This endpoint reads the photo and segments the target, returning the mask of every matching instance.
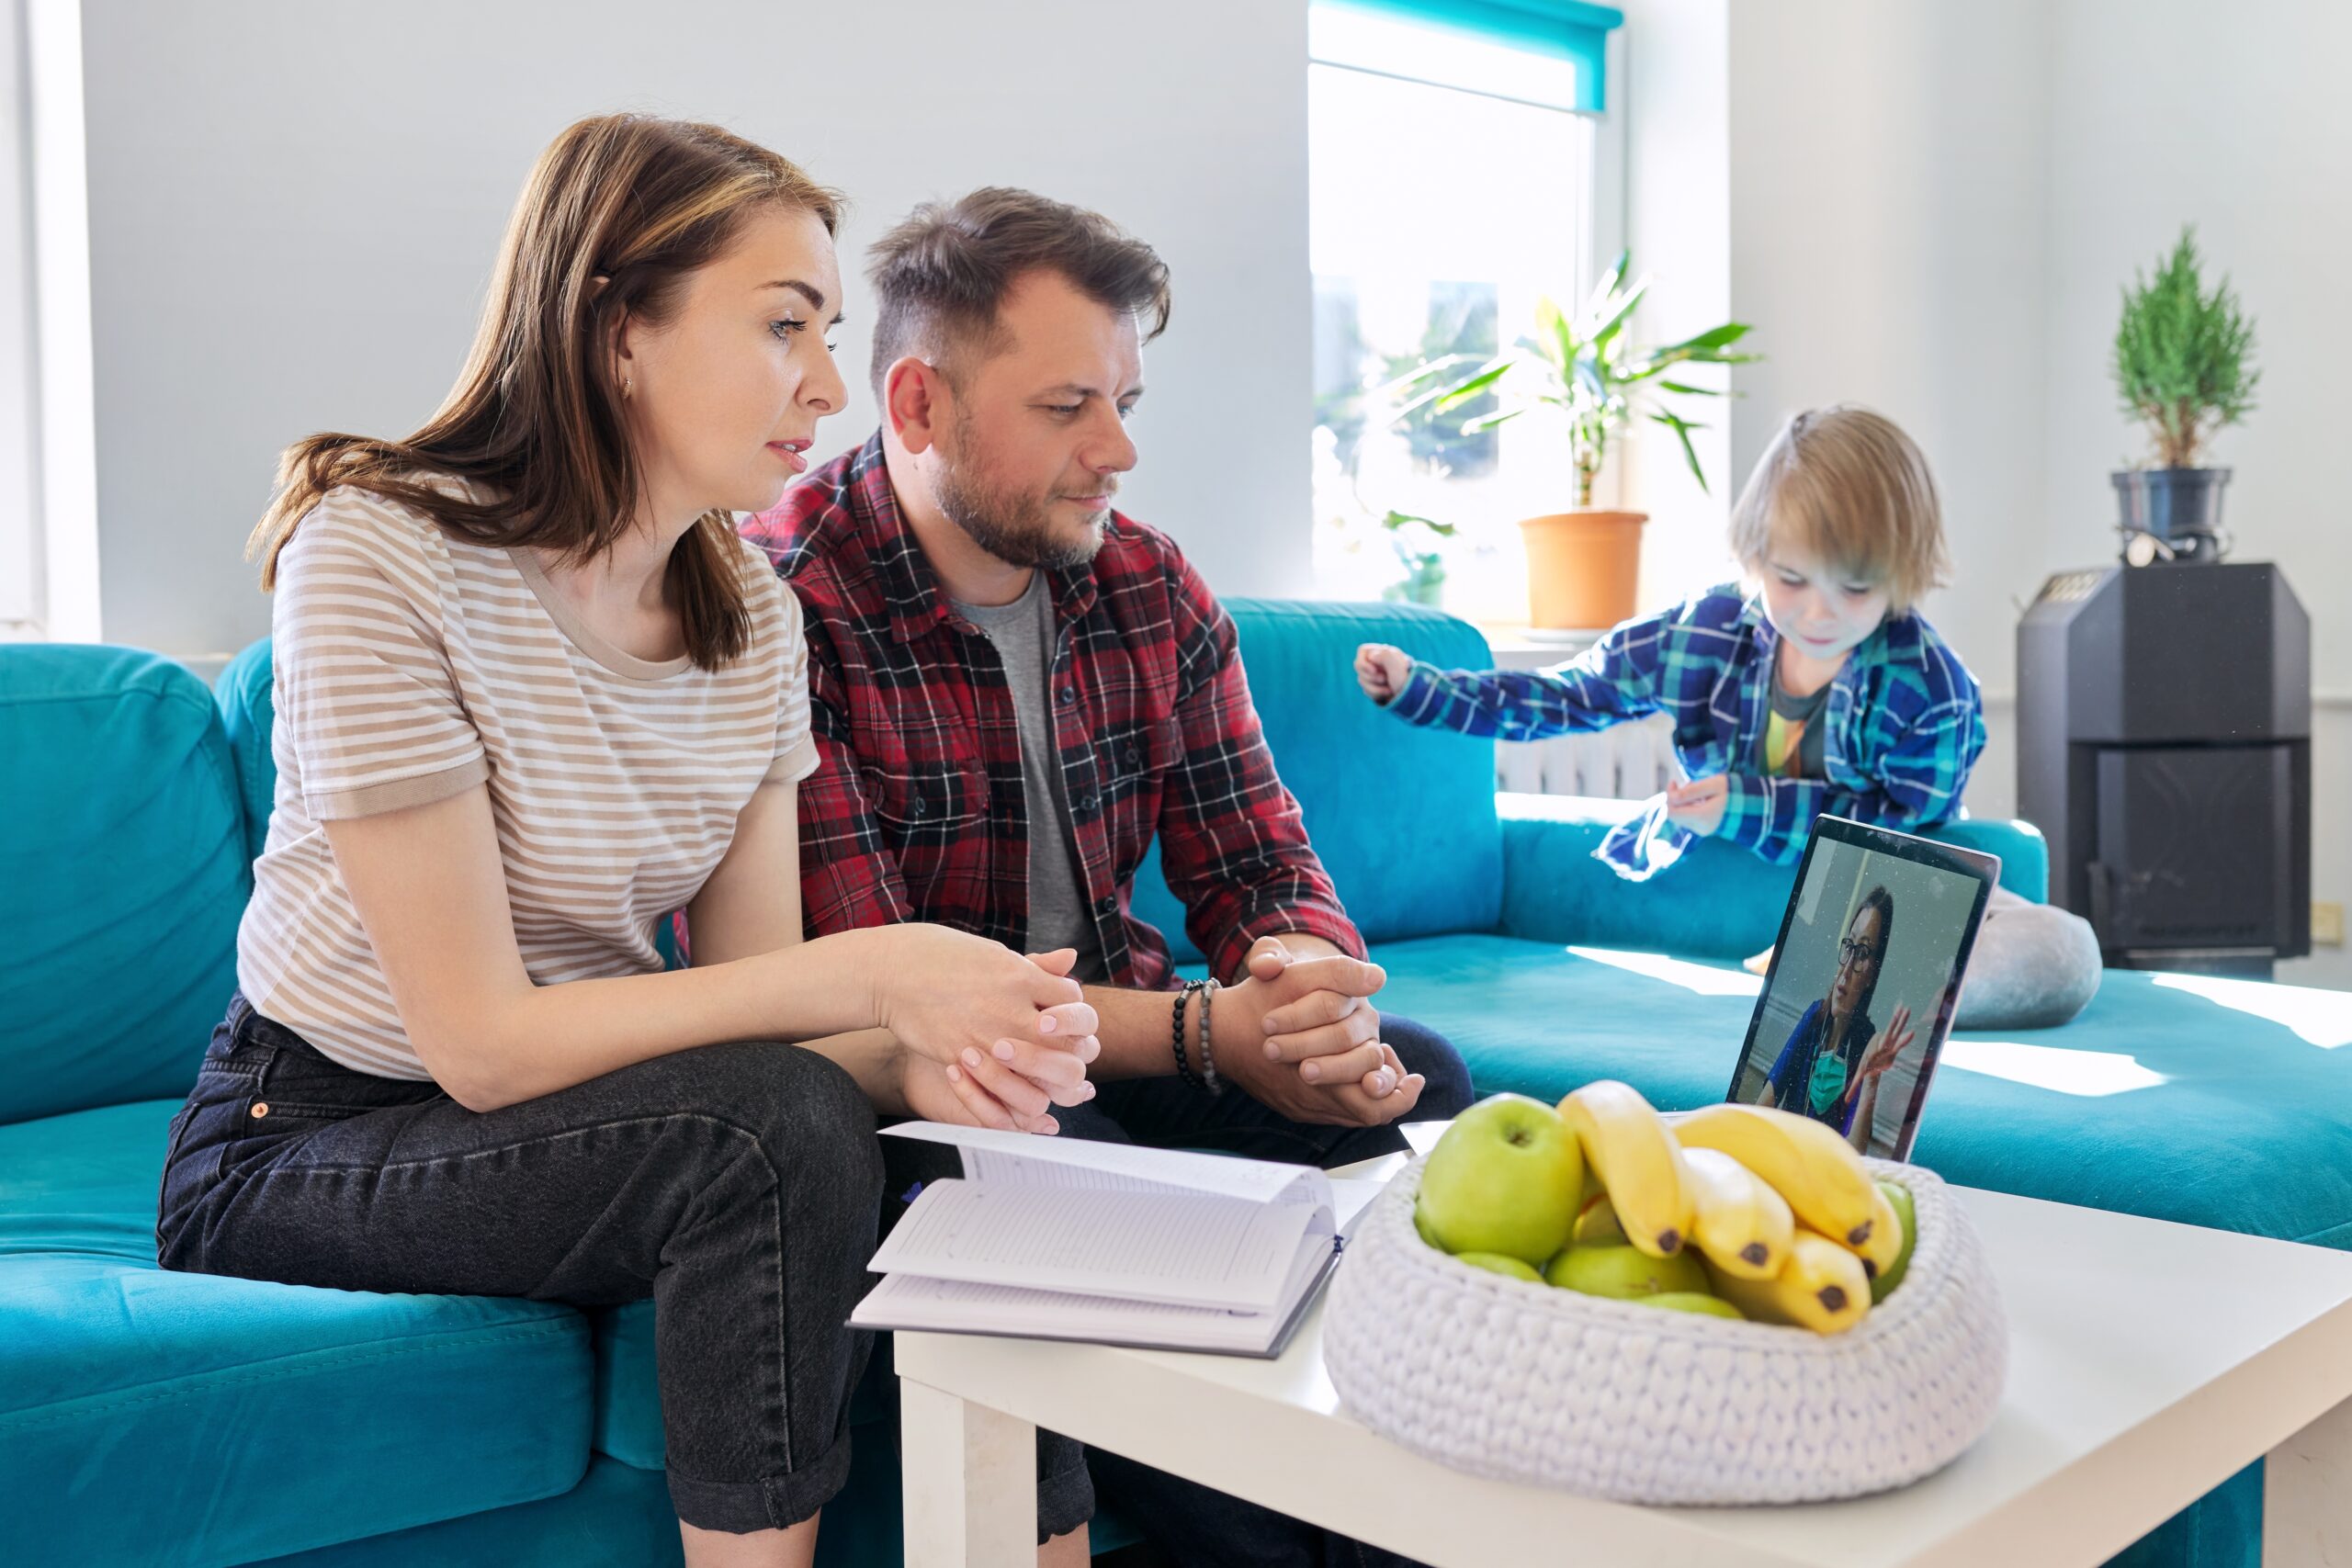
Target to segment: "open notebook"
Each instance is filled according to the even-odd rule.
[[[978,1333],[1271,1357],[1278,1355],[1339,1257],[1340,1229],[1379,1184],[1332,1181],[1314,1168],[913,1122],[883,1132],[956,1146],[965,1176],[926,1184],[870,1264],[887,1278],[855,1308],[854,1327]]]

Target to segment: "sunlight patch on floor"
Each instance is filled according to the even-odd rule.
[[[2176,974],[2157,974],[2152,977],[2158,987],[2187,992],[2222,1007],[2267,1020],[2290,1030],[2309,1043],[2327,1050],[2352,1044],[2352,994],[2251,980]]]
[[[2155,1087],[2166,1081],[2165,1076],[2142,1066],[2133,1055],[2118,1053],[2095,1052],[2008,1042],[1953,1038],[1946,1043],[1939,1063],[1944,1067],[1988,1076],[2073,1096],[2097,1098]]]

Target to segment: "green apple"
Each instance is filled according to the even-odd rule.
[[[1457,1116],[1433,1148],[1422,1170],[1415,1218],[1423,1236],[1448,1253],[1496,1253],[1540,1267],[1568,1241],[1583,1179],[1583,1158],[1575,1134],[1551,1107],[1523,1096],[1503,1093],[1482,1100]]]
[[[1636,1304],[1744,1321],[1744,1314],[1732,1303],[1709,1293],[1691,1292],[1671,1292],[1627,1298]]]
[[[1910,1190],[1894,1181],[1880,1180],[1877,1185],[1902,1222],[1903,1243],[1894,1264],[1871,1281],[1871,1297],[1873,1304],[1883,1302],[1904,1279],[1913,1254],[1917,1237],[1916,1204]]]
[[[1710,1293],[1704,1269],[1688,1249],[1664,1258],[1653,1258],[1628,1244],[1574,1246],[1551,1259],[1544,1277],[1553,1285],[1594,1295],[1622,1299],[1673,1293]]]
[[[1535,1283],[1544,1282],[1542,1274],[1531,1265],[1519,1258],[1488,1252],[1466,1252],[1455,1255],[1458,1261],[1515,1279]]]
[[[1606,1192],[1587,1199],[1580,1210],[1572,1228],[1572,1242],[1578,1246],[1627,1243],[1628,1239],[1611,1201]]]

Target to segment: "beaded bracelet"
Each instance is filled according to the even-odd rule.
[[[1225,1086],[1215,1066],[1211,1050],[1211,1010],[1214,997],[1222,987],[1219,982],[1212,978],[1203,983],[1199,1007],[1199,1033],[1198,1040],[1202,1068],[1207,1092],[1213,1097],[1223,1095]]]
[[[1184,1020],[1187,1004],[1195,992],[1204,989],[1204,982],[1187,981],[1182,983],[1176,996],[1171,1015],[1171,1043],[1176,1071],[1181,1079],[1196,1089],[1203,1087],[1200,1078],[1193,1071],[1187,1059],[1184,1037]]]

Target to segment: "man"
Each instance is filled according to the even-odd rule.
[[[1168,321],[1168,272],[1154,253],[1097,215],[1017,190],[991,189],[919,209],[876,245],[869,268],[878,306],[873,367],[882,429],[745,525],[803,600],[819,770],[801,785],[804,907],[812,934],[906,919],[943,921],[1036,953],[1069,948],[1099,1019],[1094,1098],[1049,1107],[1046,1090],[984,1061],[1010,1111],[1068,1134],[1335,1165],[1404,1147],[1396,1121],[1452,1116],[1469,1101],[1469,1076],[1454,1050],[1431,1032],[1377,1012],[1369,1000],[1382,984],[1277,779],[1246,688],[1232,622],[1168,537],[1111,509],[1120,478],[1137,459],[1124,423],[1142,393],[1141,348]],[[1203,1562],[1315,1562],[1326,1545],[1307,1528],[1098,1454],[1106,1491],[1138,1494],[1165,1545]],[[1222,991],[1174,998],[1166,942],[1129,912],[1134,875],[1157,836],[1168,881]],[[1091,1505],[1041,1467],[1041,1531],[1071,1528],[1058,1507]]]

